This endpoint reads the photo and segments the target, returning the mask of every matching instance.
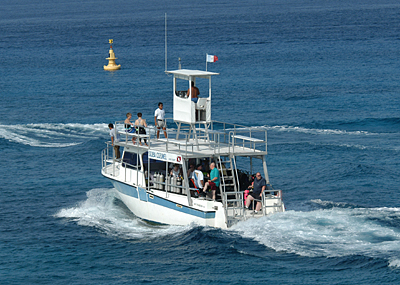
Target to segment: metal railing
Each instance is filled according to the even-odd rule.
[[[259,214],[254,211],[256,208],[256,204],[261,201],[261,207],[260,211],[263,216],[267,215],[269,213],[278,212],[282,212],[282,204],[283,206],[282,197],[282,190],[267,189],[269,190],[263,190],[261,199],[254,199],[251,204],[253,211],[249,213],[252,216],[256,216],[254,215]],[[274,200],[278,201],[272,205],[267,205],[268,199]],[[244,203],[243,206],[244,208]]]
[[[119,173],[119,169],[116,168],[115,159],[114,160],[113,150],[114,152],[111,142],[106,142],[107,146],[102,152],[101,156],[102,160],[102,171],[106,174],[116,177]]]
[[[142,142],[142,147],[151,148],[151,143],[160,142],[165,142],[165,151],[176,151],[183,155],[192,154],[202,146],[211,149],[215,155],[222,153],[222,148],[227,149],[229,153],[235,153],[237,149],[242,153],[249,153],[267,152],[267,130],[261,128],[249,127],[241,125],[215,121],[207,123],[207,128],[201,127],[205,123],[196,123],[194,130],[181,129],[178,138],[171,138],[175,129],[169,129],[169,134],[167,138],[156,139],[156,128],[152,132],[150,128],[146,128],[146,135],[126,132],[124,121],[116,121],[115,126],[120,136],[120,145],[127,145],[132,143],[132,138],[135,138],[135,143],[139,144],[139,139],[147,141],[147,146]],[[198,140],[190,139],[194,136],[198,136]],[[173,121],[172,118],[166,118],[165,121]]]
[[[122,181],[131,183],[135,186],[139,186],[143,187],[143,174],[141,170],[140,159],[137,159],[138,164],[134,165],[122,160],[122,158],[116,159],[113,153],[113,147],[111,142],[106,142],[107,146],[102,152],[102,169],[104,173],[110,175],[114,177],[120,176],[122,168],[124,172],[123,171],[123,175],[124,179]],[[136,180],[133,178],[131,169],[136,172]],[[121,168],[120,165],[124,166]]]

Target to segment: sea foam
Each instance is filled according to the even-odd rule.
[[[115,189],[97,188],[99,189],[93,189],[87,192],[87,199],[74,206],[59,210],[54,216],[58,218],[66,218],[82,226],[93,227],[107,235],[125,239],[139,239],[143,238],[150,239],[185,232],[193,228],[194,225],[184,226],[151,226],[137,218],[123,205],[118,205],[119,200],[118,195]]]
[[[236,231],[246,238],[250,238],[274,250],[310,257],[339,257],[353,255],[382,258],[391,260],[400,254],[400,233],[399,228],[393,225],[400,221],[399,209],[381,208],[354,208],[349,205],[344,206],[339,204],[338,207],[307,212],[289,211],[268,216],[257,219],[250,219],[233,226],[232,230]],[[389,216],[391,220],[390,224],[387,220]],[[322,204],[328,204],[321,201]]]
[[[235,233],[244,238],[249,238],[276,251],[290,253],[308,257],[340,257],[354,255],[388,259],[390,266],[398,267],[399,263],[397,257],[400,253],[400,233],[399,228],[393,225],[400,221],[400,208],[358,208],[354,205],[317,200],[312,201],[326,208],[307,212],[295,211],[288,211],[256,219],[252,218],[238,223],[226,231]],[[93,189],[87,192],[87,199],[73,206],[59,210],[54,216],[58,218],[65,218],[82,226],[94,227],[104,234],[120,238],[128,239],[154,238],[176,234],[182,234],[192,229],[197,225],[179,226],[151,226],[143,222],[132,214],[120,201],[115,189]],[[389,224],[388,219],[393,220]]]
[[[350,131],[335,129],[321,129],[309,128],[293,126],[285,126],[287,125],[280,126],[276,125],[278,126],[265,126],[266,129],[271,130],[279,131],[292,132],[296,132],[309,134],[328,135],[368,135],[371,133],[364,131]]]

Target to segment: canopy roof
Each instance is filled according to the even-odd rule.
[[[206,71],[196,70],[180,69],[178,70],[170,71],[166,71],[167,74],[174,74],[177,78],[189,80],[189,77],[210,78],[213,75],[219,75],[219,73],[212,72]]]

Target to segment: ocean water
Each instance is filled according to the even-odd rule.
[[[0,64],[0,168],[3,174],[0,179],[0,284],[400,284],[400,5],[398,1],[345,0],[183,1],[148,1],[2,0],[0,7],[0,46],[2,57]],[[109,138],[107,124],[124,118],[125,114],[141,112],[151,125],[158,101],[163,101],[168,117],[172,117],[171,77],[165,75],[164,34],[165,12],[168,20],[168,70],[177,69],[179,56],[184,69],[205,69],[205,53],[218,55],[218,62],[208,64],[208,70],[221,73],[213,79],[213,119],[269,129],[269,151],[268,160],[270,179],[275,188],[283,190],[286,212],[240,223],[227,230],[196,226],[151,226],[136,218],[122,203],[111,185],[100,173],[100,154]],[[112,39],[120,70],[115,72],[103,71],[109,47],[108,39]]]

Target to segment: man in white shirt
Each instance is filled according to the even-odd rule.
[[[159,139],[159,135],[161,127],[163,129],[165,138],[167,138],[166,128],[165,115],[165,110],[163,110],[163,103],[161,102],[159,102],[158,107],[155,111],[155,117],[154,115],[155,124],[156,128],[157,126],[157,139]]]
[[[113,145],[116,159],[119,159],[120,157],[120,147],[114,143],[119,142],[119,135],[115,128],[114,127],[112,123],[111,122],[108,126],[110,130],[110,134],[112,145]]]
[[[195,171],[193,175],[196,187],[199,189],[200,193],[202,193],[202,191],[204,184],[204,176],[202,172],[202,165],[200,164],[198,164]]]

